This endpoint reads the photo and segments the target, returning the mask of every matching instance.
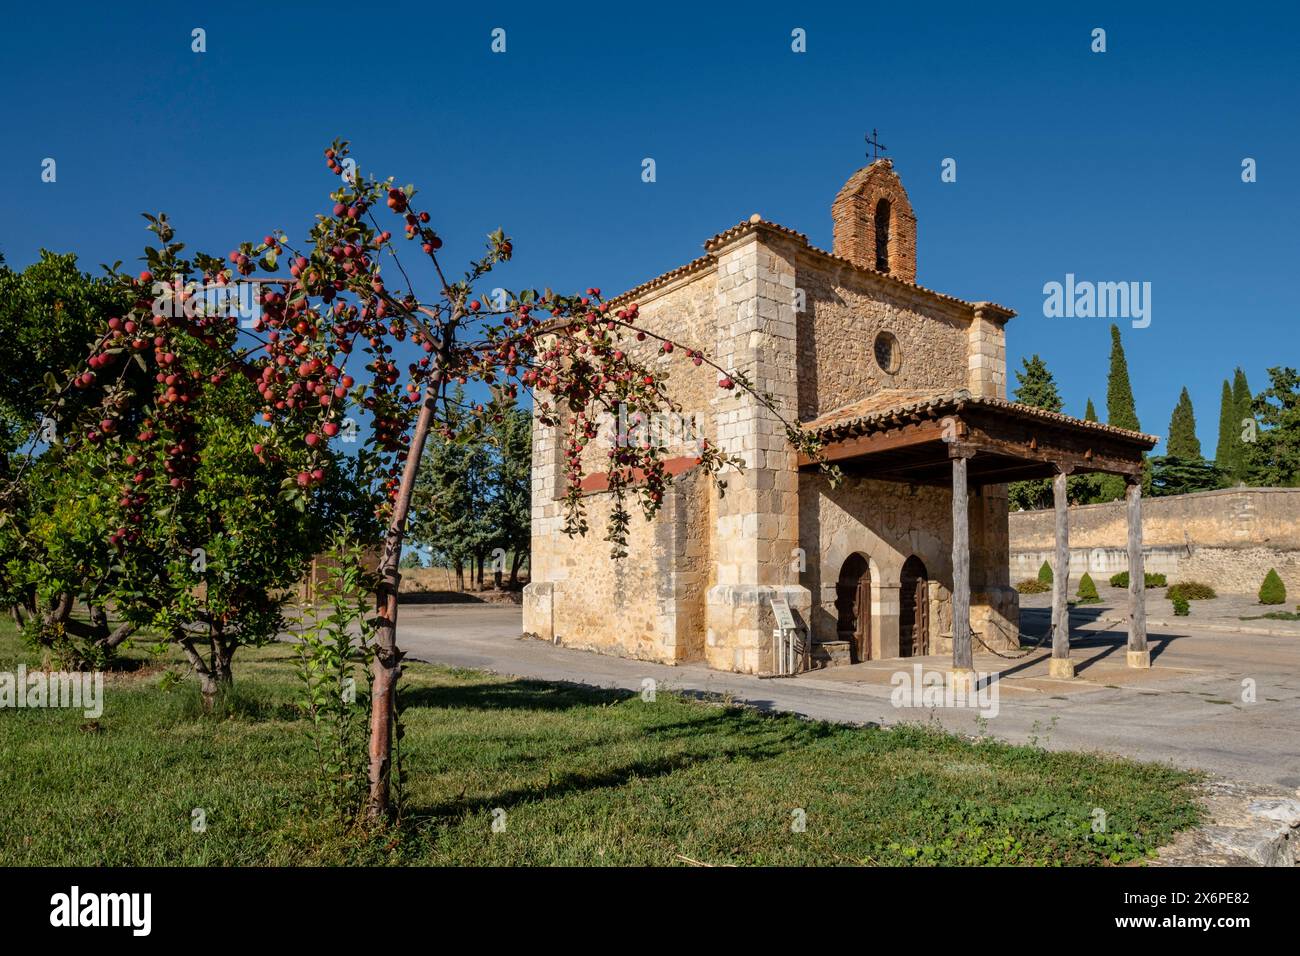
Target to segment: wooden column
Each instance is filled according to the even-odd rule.
[[[973,675],[973,665],[970,624],[970,564],[967,475],[968,453],[956,452],[952,459],[952,556],[953,578],[952,607],[952,670],[955,678],[970,679]]]
[[[1150,668],[1150,655],[1147,643],[1145,608],[1145,578],[1142,548],[1141,480],[1139,476],[1127,476],[1126,490],[1128,531],[1129,600],[1129,624],[1127,654],[1127,665],[1134,668]]]
[[[1067,601],[1068,597],[1070,556],[1069,544],[1067,481],[1070,468],[1060,468],[1053,480],[1056,546],[1053,574],[1053,628],[1052,651],[1049,667],[1050,677],[1068,679],[1074,677],[1074,665],[1069,656],[1069,618]]]

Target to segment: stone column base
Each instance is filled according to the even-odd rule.
[[[1075,676],[1075,666],[1073,661],[1068,658],[1056,658],[1054,657],[1050,659],[1049,670],[1049,677],[1057,679],[1073,679]]]
[[[536,581],[526,585],[523,592],[523,633],[550,642],[555,643],[554,618],[554,583],[547,581]]]
[[[772,597],[784,597],[795,616],[802,637],[806,642],[809,632],[808,623],[812,600],[810,589],[799,585],[787,586],[752,585],[716,585],[707,592],[707,614],[708,630],[705,649],[705,661],[712,668],[742,673],[769,673],[772,669],[772,637],[774,618],[771,603]]]
[[[1148,669],[1151,665],[1149,649],[1140,651],[1126,651],[1127,667],[1141,669]]]

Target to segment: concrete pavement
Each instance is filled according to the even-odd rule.
[[[1150,640],[1153,662],[1150,671],[1135,671],[1124,666],[1125,633],[1101,616],[1082,615],[1071,647],[1079,678],[1071,682],[1047,678],[1044,649],[1014,662],[979,653],[975,670],[998,675],[996,715],[983,719],[974,707],[894,706],[896,673],[910,674],[918,662],[925,674],[945,672],[947,661],[936,657],[860,664],[780,680],[712,671],[700,664],[671,666],[602,655],[520,638],[521,614],[519,607],[484,604],[403,604],[399,619],[398,643],[412,658],[514,676],[639,691],[648,677],[659,689],[726,696],[762,709],[791,712],[817,719],[858,724],[933,723],[958,733],[989,735],[1013,743],[1033,742],[1050,749],[1098,751],[1212,771],[1233,778],[1295,790],[1300,787],[1300,638],[1153,627]],[[1025,608],[1025,632],[1040,634],[1046,629],[1045,610]]]

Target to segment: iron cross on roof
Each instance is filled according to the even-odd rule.
[[[864,137],[868,146],[872,147],[872,152],[869,158],[873,160],[879,158],[879,153],[888,151],[886,147],[878,142],[878,131],[873,128],[870,135]]]

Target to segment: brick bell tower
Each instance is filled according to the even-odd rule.
[[[833,253],[859,266],[912,282],[916,280],[916,219],[906,192],[889,159],[880,158],[853,174],[839,192],[832,205],[833,231]]]

